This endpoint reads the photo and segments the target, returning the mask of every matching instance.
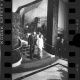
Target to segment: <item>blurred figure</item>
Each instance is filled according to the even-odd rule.
[[[56,48],[57,54],[60,58],[61,56],[61,39],[59,35],[57,38],[57,44]]]
[[[41,58],[42,60],[43,55],[42,51],[44,47],[43,36],[44,35],[40,34],[38,39],[37,40],[38,52],[39,60]]]
[[[28,33],[26,33],[26,41],[28,41]]]

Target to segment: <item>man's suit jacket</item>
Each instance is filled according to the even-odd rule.
[[[35,40],[33,35],[30,35],[28,39],[28,43],[30,46],[34,46],[35,44]]]

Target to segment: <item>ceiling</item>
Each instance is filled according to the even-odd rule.
[[[20,5],[21,6],[22,6],[26,4],[30,3],[34,1],[39,1],[37,0],[12,0],[12,11],[15,12],[16,12],[16,11]],[[60,1],[68,2],[68,0],[62,0]]]

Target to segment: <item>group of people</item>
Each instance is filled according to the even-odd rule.
[[[43,51],[42,53],[44,46],[43,36],[39,31],[38,33],[34,32],[33,33],[32,32],[30,36],[29,34],[28,40],[28,44],[30,47],[30,58],[33,59],[34,52],[35,50],[36,45],[37,46],[38,52],[38,57],[36,58],[41,59],[43,56]]]

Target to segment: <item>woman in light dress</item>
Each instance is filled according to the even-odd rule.
[[[42,59],[43,55],[42,51],[44,47],[43,35],[41,33],[38,38],[37,36],[37,43],[39,55],[40,59],[41,57]]]

